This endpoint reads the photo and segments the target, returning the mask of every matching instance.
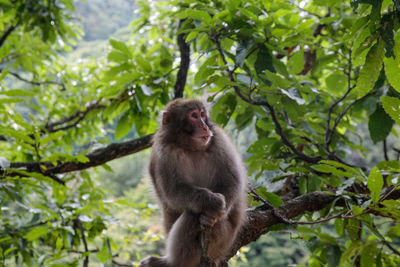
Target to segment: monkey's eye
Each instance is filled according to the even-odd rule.
[[[202,117],[206,117],[206,115],[204,111],[201,111],[200,116]]]
[[[191,117],[197,119],[198,118],[198,114],[195,112],[194,111],[191,115]]]

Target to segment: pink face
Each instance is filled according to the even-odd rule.
[[[196,109],[188,112],[187,117],[189,121],[190,121],[194,128],[193,137],[198,142],[199,142],[203,145],[207,145],[210,141],[213,134],[212,133],[207,124],[206,125],[207,116],[206,112],[202,109]]]

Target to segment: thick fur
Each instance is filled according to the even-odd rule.
[[[218,267],[224,255],[231,246],[244,219],[245,209],[245,193],[246,179],[245,170],[240,156],[222,129],[207,120],[206,122],[213,134],[211,141],[204,147],[193,142],[190,129],[184,131],[182,127],[186,127],[185,114],[192,109],[205,109],[202,101],[191,99],[179,99],[173,101],[167,106],[163,124],[155,135],[149,168],[152,181],[157,195],[161,203],[163,214],[163,224],[168,235],[166,256],[162,258],[149,257],[141,262],[140,267],[189,267],[196,266],[200,259],[200,245],[201,227],[200,220],[215,219],[215,223],[212,227],[211,240],[209,246],[208,255],[215,260]]]

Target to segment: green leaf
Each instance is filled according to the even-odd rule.
[[[279,75],[269,71],[270,70],[264,70],[264,74],[262,74],[259,76],[267,78],[273,84],[279,88],[286,89],[290,88],[291,84],[291,82],[284,78]],[[292,96],[291,98],[293,99]],[[296,100],[295,98],[294,100]]]
[[[5,249],[4,256],[5,256],[9,254],[14,251],[20,249],[17,247],[12,247],[8,248],[6,251]]]
[[[185,16],[190,18],[199,20],[206,23],[206,24],[210,24],[212,23],[212,19],[210,15],[207,12],[199,10],[187,9],[185,13]]]
[[[81,155],[74,156],[74,160],[76,160],[78,162],[82,163],[86,163],[90,161],[90,159],[84,155],[83,154]]]
[[[130,132],[132,128],[132,124],[130,116],[130,112],[128,111],[121,117],[117,124],[115,131],[115,139],[118,140],[124,137]]]
[[[325,82],[329,90],[329,92],[333,94],[338,96],[343,94],[347,88],[347,76],[343,75],[345,74],[334,73],[330,75],[325,79]]]
[[[252,120],[254,116],[254,114],[253,109],[249,106],[248,106],[243,113],[238,114],[235,118],[235,122],[238,130],[240,130],[246,127]]]
[[[211,119],[222,127],[224,127],[228,122],[236,107],[236,97],[235,95],[231,93],[227,93],[218,99],[218,101],[214,104],[212,109],[211,112]]]
[[[368,126],[370,135],[374,143],[377,143],[384,140],[389,134],[393,126],[394,122],[390,117],[378,103],[376,110],[375,111],[369,118]]]
[[[58,237],[56,241],[56,251],[60,251],[62,247],[63,244],[62,239],[63,238]]]
[[[302,97],[297,88],[291,87],[293,88],[291,88],[287,90],[281,88],[280,91],[284,94],[291,99],[296,101],[298,105],[303,105],[305,104],[305,100]],[[290,85],[290,83],[283,79],[283,81],[287,82],[287,85]]]
[[[107,172],[114,173],[114,172],[111,166],[105,163],[100,166],[103,167]]]
[[[385,71],[386,75],[389,82],[393,87],[396,91],[400,92],[400,60],[398,60],[398,61],[392,58],[386,58],[384,59]]]
[[[360,258],[361,267],[370,267],[373,262],[375,261],[374,259],[377,253],[377,249],[376,244],[375,242],[372,242],[363,247],[361,254],[361,260]]]
[[[342,177],[347,177],[349,178],[354,177],[354,174],[341,170],[333,166],[332,166],[325,164],[319,164],[317,165],[312,166],[312,167],[314,170],[325,173],[329,173]]]
[[[32,229],[31,231],[24,235],[24,239],[25,238],[31,241],[35,240],[44,235],[48,233],[51,230],[47,227],[43,226],[41,227],[37,227]]]
[[[244,62],[248,52],[251,47],[253,46],[254,42],[251,40],[240,40],[236,49],[236,52],[235,61],[238,66],[243,67]]]
[[[279,196],[273,193],[267,192],[265,192],[265,196],[269,203],[270,202],[275,208],[280,206],[281,204],[282,206],[283,201]]]
[[[125,43],[112,39],[110,39],[110,45],[117,50],[118,50],[124,53],[128,58],[133,56],[131,54],[131,53],[129,49]]]
[[[124,53],[121,52],[116,50],[112,50],[108,55],[107,58],[108,60],[119,63],[127,61],[128,58],[127,57]]]
[[[374,167],[371,171],[368,178],[367,182],[367,186],[370,191],[370,196],[373,202],[373,203],[377,203],[379,201],[380,197],[380,193],[382,189],[383,185],[383,179],[382,175],[377,167]]]
[[[145,60],[143,57],[139,56],[140,57],[136,57],[136,59],[135,59],[138,66],[140,68],[145,72],[150,72],[152,71],[152,67],[149,61]]]
[[[359,240],[359,232],[361,228],[360,221],[356,219],[349,219],[347,220],[346,221],[345,228],[349,235],[351,240],[355,241]]]
[[[49,183],[54,183],[54,180],[53,180],[49,177],[37,172],[30,172],[18,169],[13,169],[13,171],[27,177],[32,177],[39,181],[43,181]]]
[[[268,201],[274,208],[279,207],[283,202],[283,200],[277,195],[273,193],[267,191],[265,187],[258,187],[256,190],[256,191],[263,199]]]
[[[257,58],[254,64],[254,67],[258,75],[262,74],[265,70],[269,70],[269,71],[274,73],[275,72],[275,68],[273,64],[273,59],[271,51],[265,46],[262,46],[259,50],[257,56]]]
[[[373,89],[374,85],[378,78],[382,67],[384,52],[383,45],[383,41],[380,41],[372,47],[368,53],[366,58],[365,63],[360,72],[357,82],[357,84],[353,91],[359,99],[367,94]]]
[[[15,90],[0,91],[0,95],[15,96],[31,96],[35,95],[35,93],[27,90],[19,89],[13,89]]]
[[[103,241],[103,245],[101,249],[97,254],[98,259],[104,264],[108,261],[112,260],[112,256],[110,247],[108,238],[105,238]]]
[[[20,98],[0,98],[0,104],[7,104],[14,103],[25,102],[25,100]]]
[[[30,132],[32,131],[33,126],[30,122],[29,124],[20,113],[17,113],[13,114],[9,114],[10,118],[11,118],[15,121],[14,122],[21,126],[26,130]]]
[[[193,31],[191,32],[187,35],[185,40],[187,43],[194,39],[198,36],[199,32],[200,31]]]
[[[303,70],[304,66],[304,50],[302,49],[290,57],[287,64],[288,70],[290,74],[297,74],[299,73]]]
[[[399,125],[400,125],[400,99],[398,98],[387,96],[382,96],[380,99],[382,103],[384,109],[387,114]]]
[[[239,11],[244,15],[250,19],[252,20],[250,21],[257,22],[259,21],[258,16],[251,12],[250,10],[242,8],[239,8]]]
[[[195,84],[199,86],[203,84],[208,78],[209,76],[215,72],[216,71],[209,66],[213,66],[215,63],[216,59],[215,57],[211,57],[205,61],[199,68],[196,74],[195,75],[194,80]]]
[[[142,84],[141,87],[142,91],[144,95],[149,96],[153,94],[153,92],[152,88],[151,88],[148,86],[144,84]]]
[[[26,134],[26,132],[14,130],[15,129],[7,128],[3,127],[2,129],[0,126],[0,133],[4,134],[4,135],[12,137],[19,141],[21,141],[20,140],[30,144],[34,143],[34,141],[31,137]]]
[[[6,75],[10,72],[8,69],[3,70],[5,69],[3,69],[1,72],[0,77],[0,81],[2,81]]]
[[[51,133],[49,134],[40,140],[40,145],[43,146],[47,144],[51,141],[53,141],[59,139],[67,133],[63,131],[57,131],[59,132]]]
[[[394,53],[396,60],[397,64],[400,64],[400,30],[398,30],[394,37],[395,44],[393,50],[394,48]]]
[[[361,174],[359,169],[355,168],[356,167],[351,167],[342,163],[336,161],[330,160],[321,160],[319,163],[331,165],[337,168],[343,169],[345,171],[349,173],[352,173],[356,175],[360,175]]]
[[[327,258],[328,266],[331,267],[339,266],[340,258],[342,254],[342,253],[339,246],[335,245],[330,245],[327,251]]]

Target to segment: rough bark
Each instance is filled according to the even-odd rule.
[[[268,227],[281,223],[281,220],[275,215],[273,210],[251,210],[247,211],[247,219],[245,223],[242,227],[230,251],[227,255],[225,259],[227,261],[236,254],[237,251],[242,247],[257,240],[262,235],[268,232]],[[292,218],[305,213],[307,211],[316,211],[324,208],[335,200],[336,196],[325,192],[315,192],[304,195],[302,195],[286,202],[275,210],[282,216],[286,218]]]
[[[64,173],[86,169],[92,167],[101,165],[109,161],[128,155],[133,154],[150,147],[152,144],[152,134],[136,139],[121,143],[113,143],[103,148],[98,149],[86,155],[89,161],[84,163],[80,162],[68,162],[62,163],[56,166],[49,162],[43,162],[39,163],[35,162],[17,162],[11,163],[11,168],[22,168],[28,171],[35,172],[39,172],[45,175]],[[1,175],[1,169],[0,172]]]
[[[190,63],[190,46],[186,43],[185,38],[185,34],[181,33],[180,33],[177,38],[179,48],[180,52],[180,60],[181,58],[179,70],[177,76],[177,80],[174,87],[175,93],[174,98],[182,98],[187,79],[187,75]],[[184,21],[184,20],[179,21],[179,29]]]

